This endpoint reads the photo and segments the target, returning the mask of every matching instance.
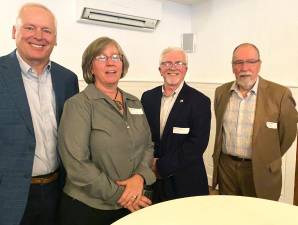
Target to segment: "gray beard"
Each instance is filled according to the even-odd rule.
[[[252,80],[248,79],[250,80],[244,79],[238,79],[236,82],[238,86],[242,89],[246,90],[247,91],[251,90],[251,89],[254,85],[256,81],[254,80]]]

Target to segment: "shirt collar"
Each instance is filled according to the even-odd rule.
[[[166,96],[169,97],[171,97],[172,95],[172,97],[176,95],[177,96],[180,92],[184,84],[184,82],[183,80],[174,92],[173,92],[171,96]],[[163,97],[166,97],[164,94],[164,85],[162,85],[162,93]]]
[[[26,63],[22,58],[18,52],[19,51],[16,51],[16,55],[19,62],[20,67],[22,72],[25,74],[32,73],[36,73],[31,66]],[[51,69],[51,61],[49,61],[49,62],[45,67],[44,72],[46,69],[49,73]]]
[[[85,89],[84,92],[90,100],[91,99],[110,99],[103,92],[96,88],[94,83],[89,83]],[[124,91],[118,87],[119,91],[121,91],[122,95],[123,95],[123,99],[136,100],[138,99],[132,95],[129,94]]]
[[[250,92],[256,95],[257,93],[259,81],[259,77],[257,77],[257,79],[255,83],[249,92]],[[239,92],[239,89],[237,85],[236,80],[232,85],[230,89],[231,93],[232,91]]]

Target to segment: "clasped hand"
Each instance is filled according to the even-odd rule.
[[[118,202],[122,207],[126,208],[132,212],[151,205],[152,203],[150,199],[143,195],[144,180],[143,177],[138,174],[136,174],[131,177],[125,180],[120,181],[116,181],[117,184],[124,187],[124,191],[118,201]]]

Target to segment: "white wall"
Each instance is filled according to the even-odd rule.
[[[198,51],[194,54],[192,68],[191,79],[195,81],[208,82],[224,82],[234,79],[231,69],[231,57],[233,49],[239,44],[243,42],[251,42],[256,44],[260,51],[263,62],[261,73],[263,77],[288,86],[298,86],[298,25],[298,15],[297,11],[298,5],[298,0],[200,0],[193,9],[192,18],[192,30],[197,35]],[[197,74],[193,73],[197,70]]]
[[[169,46],[180,46],[182,33],[187,33],[191,32],[191,23],[190,6],[165,1],[163,5],[161,22],[155,32],[145,32],[105,27],[97,25],[85,24],[76,22],[76,7],[75,0],[39,0],[38,2],[45,5],[51,9],[57,17],[58,23],[58,46],[53,50],[52,59],[73,70],[82,80],[81,67],[81,57],[84,50],[91,41],[101,36],[108,36],[117,40],[125,51],[131,64],[129,71],[125,80],[146,80],[148,81],[161,80],[157,69],[158,67],[159,56],[162,49]],[[15,22],[15,18],[18,10],[22,4],[29,1],[19,0],[6,1],[0,8],[0,13],[1,17],[0,24],[0,55],[7,54],[15,48],[15,42],[11,38],[11,30],[12,26]]]
[[[131,67],[125,80],[134,81],[161,81],[157,68],[160,51],[167,46],[180,46],[182,33],[192,32],[196,34],[197,52],[189,55],[189,69],[186,80],[197,82],[221,83],[234,79],[231,69],[231,56],[233,48],[241,42],[253,42],[259,47],[263,63],[261,73],[263,77],[288,86],[298,86],[298,15],[295,11],[298,7],[298,1],[294,0],[261,0],[201,0],[193,7],[167,1],[163,2],[162,20],[155,32],[149,33],[78,23],[76,21],[76,0],[39,0],[37,1],[49,7],[56,14],[58,21],[58,45],[54,50],[51,58],[75,71],[82,79],[80,64],[82,52],[91,41],[100,36],[109,36],[116,39],[123,47],[131,63]],[[14,23],[18,8],[27,1],[21,0],[9,0],[0,9],[0,56],[12,51],[15,45],[11,37],[11,28]]]

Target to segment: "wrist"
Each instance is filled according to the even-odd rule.
[[[137,173],[133,176],[136,176],[139,180],[140,178],[140,181],[144,184],[145,184],[145,180],[143,176],[141,174]]]

